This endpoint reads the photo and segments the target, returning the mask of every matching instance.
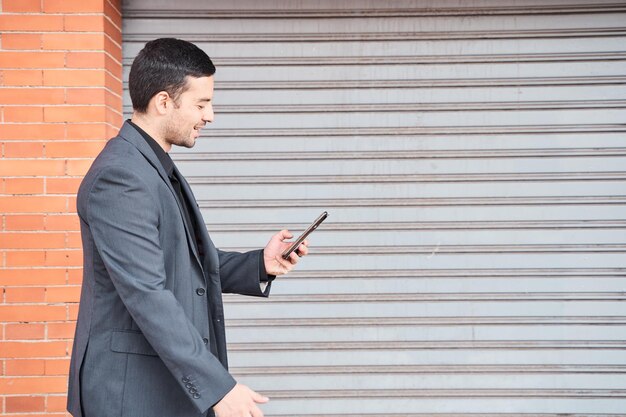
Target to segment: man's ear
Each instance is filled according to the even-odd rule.
[[[168,93],[164,91],[161,91],[151,98],[151,103],[157,114],[161,115],[165,115],[168,111],[168,107],[171,106],[171,103],[168,103],[170,97]]]

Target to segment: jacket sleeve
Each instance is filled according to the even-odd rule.
[[[86,216],[96,247],[119,296],[145,337],[200,412],[205,412],[222,398],[234,387],[236,382],[215,356],[206,347],[200,334],[189,319],[176,298],[165,286],[166,279],[163,254],[159,237],[160,205],[143,180],[129,168],[114,166],[100,172],[90,188],[86,207],[79,208]]]
[[[263,262],[262,250],[255,250],[243,253],[237,252],[231,252],[218,250],[220,269],[220,278],[223,292],[228,293],[235,293],[244,295],[268,297],[271,287],[271,282],[274,277],[266,274]]]

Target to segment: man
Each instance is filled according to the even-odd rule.
[[[235,381],[228,372],[221,292],[229,292],[257,296],[268,296],[273,278],[290,270],[308,252],[306,240],[286,261],[280,255],[292,236],[286,229],[274,235],[264,249],[245,253],[217,251],[208,235],[198,206],[189,186],[167,153],[173,145],[193,147],[203,125],[213,120],[212,101],[215,69],[209,57],[193,44],[178,39],[158,39],[147,43],[131,65],[129,88],[134,111],[131,120],[125,123],[117,136],[109,141],[86,175],[78,192],[77,209],[80,219],[84,256],[84,279],[69,377],[68,410],[75,417],[192,417],[216,415],[220,417],[263,417],[258,405],[269,400]]]

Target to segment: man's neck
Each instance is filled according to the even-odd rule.
[[[159,129],[154,126],[154,123],[150,123],[149,118],[140,113],[134,112],[131,118],[132,122],[143,130],[158,143],[165,152],[169,152],[171,148],[171,144],[167,143],[162,137],[159,133]]]

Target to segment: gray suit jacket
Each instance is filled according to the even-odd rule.
[[[79,313],[69,375],[68,409],[74,417],[196,417],[204,414],[236,384],[228,371],[221,292],[228,292],[267,297],[271,283],[262,293],[260,286],[261,252],[236,253],[216,250],[203,226],[199,237],[206,252],[200,259],[174,191],[162,166],[151,148],[133,127],[125,123],[118,136],[109,141],[86,175],[78,192],[77,209],[80,219],[84,256],[84,271]],[[196,204],[190,213],[201,226],[205,223]],[[182,181],[183,192],[195,200],[187,183]],[[211,332],[215,335],[212,347]]]

